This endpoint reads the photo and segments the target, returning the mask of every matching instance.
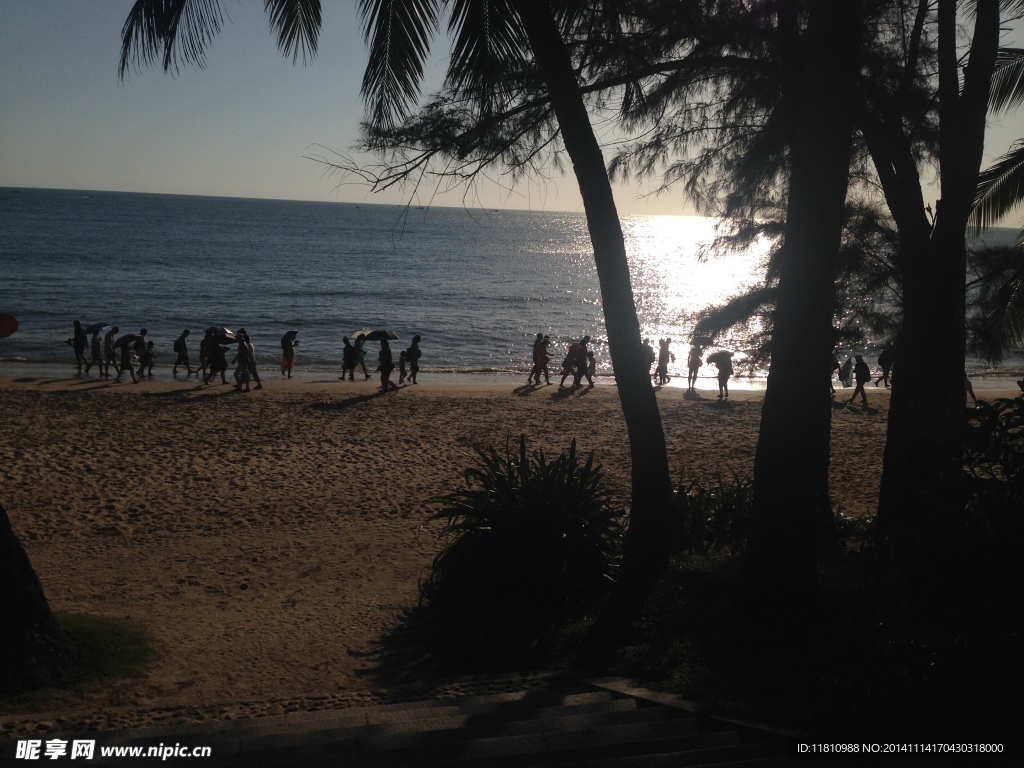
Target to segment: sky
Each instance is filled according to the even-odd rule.
[[[559,211],[583,210],[574,177],[556,175],[508,189],[497,181],[482,182],[468,200],[461,191],[433,197],[424,191],[412,199],[410,190],[376,195],[360,184],[344,183],[308,156],[351,152],[364,113],[359,90],[366,53],[354,0],[325,1],[318,57],[306,67],[280,56],[260,0],[221,0],[227,21],[207,51],[205,69],[186,65],[173,77],[156,66],[133,72],[122,82],[117,75],[121,28],[134,0],[1,0],[0,17],[0,187],[37,187],[348,202],[403,203]],[[692,214],[680,191],[653,197],[645,187],[615,185],[616,202],[622,214]],[[1024,118],[1017,112],[992,123],[985,161],[995,160],[1024,132]],[[428,62],[428,92],[440,86],[446,60],[440,54]]]

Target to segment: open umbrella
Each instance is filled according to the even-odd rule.
[[[12,315],[8,313],[0,314],[0,338],[5,338],[14,334],[18,329],[19,325],[17,319]]]
[[[719,350],[707,356],[706,362],[717,366],[729,362],[734,355],[733,351],[723,350]]]
[[[143,337],[137,334],[130,333],[122,336],[117,340],[116,345],[119,347],[124,347],[133,344],[137,341],[143,339]]]
[[[213,334],[215,343],[225,344],[237,341],[236,340],[234,332],[224,326],[212,326],[206,329],[206,333]]]
[[[374,332],[373,330],[368,328],[363,328],[349,334],[349,338],[355,340],[361,336],[365,338],[365,337]]]
[[[84,332],[88,335],[90,335],[102,330],[102,329],[110,327],[110,325],[106,323],[95,323],[85,327]]]
[[[367,333],[364,331],[362,332],[366,341],[396,340],[400,338],[398,334],[389,330],[374,330]]]
[[[297,335],[299,330],[289,330],[283,335],[282,339],[282,343],[293,340]]]

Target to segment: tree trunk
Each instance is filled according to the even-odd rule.
[[[772,614],[785,607],[804,608],[817,591],[816,547],[821,531],[832,520],[828,494],[831,405],[829,383],[835,335],[834,326],[836,265],[845,217],[844,206],[848,183],[852,129],[850,102],[859,48],[858,35],[850,33],[861,28],[860,3],[819,0],[811,3],[802,59],[791,92],[796,108],[791,119],[791,169],[789,197],[779,275],[779,292],[773,319],[771,359],[754,467],[754,516],[745,565],[745,594],[751,605]]]
[[[66,640],[52,615],[41,585],[26,554],[12,528],[5,509],[0,505],[0,618],[0,692],[16,692],[50,681],[66,667],[69,656]]]
[[[900,259],[904,296],[903,325],[897,337],[893,385],[879,504],[879,531],[900,547],[919,549],[920,542],[934,533],[941,535],[943,517],[963,514],[962,482],[964,383],[962,379],[966,346],[965,310],[966,298],[966,229],[982,159],[989,90],[997,52],[1000,20],[998,0],[979,0],[976,7],[974,33],[967,65],[962,72],[956,48],[957,16],[955,0],[939,0],[939,59],[941,198],[937,204],[935,224],[929,238],[902,238],[908,246]]]
[[[569,56],[547,3],[520,0],[516,5],[537,64],[546,82],[566,151],[570,157],[583,199],[601,291],[610,353],[629,439],[632,468],[632,504],[623,565],[623,579],[646,582],[662,570],[670,554],[671,484],[661,417],[644,355],[623,236],[604,160],[587,112]]]

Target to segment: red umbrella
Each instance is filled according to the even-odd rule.
[[[16,318],[12,314],[4,313],[0,315],[0,338],[5,338],[11,336],[18,330],[19,324]]]

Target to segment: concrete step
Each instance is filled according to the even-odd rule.
[[[698,717],[659,694],[634,695],[603,685],[567,684],[563,688],[389,704],[356,709],[327,710],[270,717],[96,734],[97,750],[92,765],[126,764],[123,759],[100,760],[99,745],[152,747],[157,744],[212,747],[212,757],[201,761],[208,766],[261,766],[265,768],[326,765],[359,768],[484,768],[517,768],[521,766],[549,766],[619,768],[702,765],[759,765],[786,758],[785,741],[770,734],[751,734],[751,730]]]

